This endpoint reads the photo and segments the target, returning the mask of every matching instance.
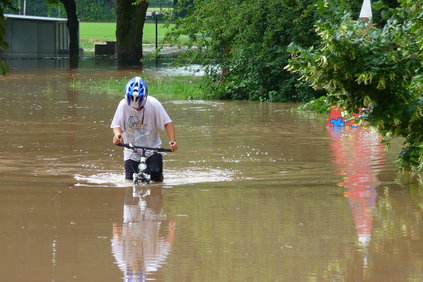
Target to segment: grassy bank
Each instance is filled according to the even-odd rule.
[[[159,76],[143,72],[142,76],[147,83],[149,90],[149,94],[162,100],[176,100],[205,99],[207,98],[202,87],[202,78],[195,76]],[[74,88],[81,91],[86,91],[92,94],[100,93],[108,95],[111,97],[119,96],[123,96],[123,90],[130,77],[118,78],[111,77],[106,79],[86,80],[77,80],[70,83],[70,87]]]

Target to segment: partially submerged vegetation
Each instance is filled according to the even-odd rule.
[[[147,82],[149,89],[149,94],[160,99],[171,100],[204,99],[206,98],[201,82],[201,77],[195,76],[161,76],[153,75],[147,72],[143,72],[142,76]],[[70,87],[80,90],[91,92],[104,93],[111,96],[118,96],[123,97],[123,90],[130,77],[123,77],[117,78],[111,77],[106,79],[86,80],[77,80],[70,83]]]
[[[423,163],[423,101],[422,96],[423,82],[421,58],[421,52],[423,44],[422,36],[423,26],[420,20],[422,5],[404,1],[401,8],[385,10],[386,24],[381,28],[377,27],[372,21],[367,22],[354,19],[348,14],[343,14],[334,19],[319,20],[316,29],[320,39],[319,43],[314,47],[306,48],[292,43],[289,50],[293,56],[286,69],[300,75],[303,80],[309,83],[316,89],[324,89],[328,93],[327,97],[329,104],[338,105],[349,111],[356,112],[363,108],[363,119],[380,133],[386,141],[393,137],[400,137],[404,138],[403,148],[399,156],[399,165],[403,170],[422,171]],[[327,10],[324,6],[320,8]]]
[[[331,107],[327,100],[326,96],[323,96],[305,103],[301,104],[297,109],[301,111],[311,111],[319,113],[329,113]]]
[[[242,3],[236,0],[220,1],[214,0],[200,1],[179,0],[175,14],[185,13],[186,17],[174,18],[174,27],[168,36],[175,41],[186,34],[193,49],[189,57],[206,65],[217,65],[221,68],[210,69],[206,77],[208,90],[216,99],[252,100],[276,102],[298,101],[305,102],[327,95],[328,104],[324,105],[325,98],[317,99],[303,107],[316,108],[320,111],[325,111],[329,105],[338,105],[351,112],[357,112],[359,108],[366,108],[366,121],[387,139],[394,137],[405,137],[404,146],[398,160],[403,170],[422,171],[423,163],[423,120],[421,58],[423,28],[421,18],[422,3],[405,0],[396,1],[382,0],[374,4],[376,14],[368,24],[357,19],[362,1],[328,0],[307,0],[294,3],[288,0],[247,0]]]

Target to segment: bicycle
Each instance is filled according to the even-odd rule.
[[[135,152],[140,152],[141,154],[140,162],[138,166],[139,171],[138,172],[133,174],[133,183],[134,185],[143,184],[149,184],[151,180],[151,176],[147,170],[146,157],[146,151],[151,151],[154,155],[154,153],[163,152],[172,152],[171,149],[159,147],[159,148],[144,147],[140,146],[136,146],[130,143],[122,143],[116,145],[119,146],[131,149]]]

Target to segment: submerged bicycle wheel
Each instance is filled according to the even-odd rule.
[[[144,184],[149,184],[150,182],[150,176],[143,173],[144,174],[138,175],[134,178],[133,184],[134,183],[135,185]]]

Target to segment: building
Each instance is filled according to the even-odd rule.
[[[69,50],[69,34],[67,26],[67,19],[63,18],[53,18],[5,14],[5,40],[8,44],[9,48],[3,51],[3,55],[12,56],[39,57],[60,56],[68,54]]]

